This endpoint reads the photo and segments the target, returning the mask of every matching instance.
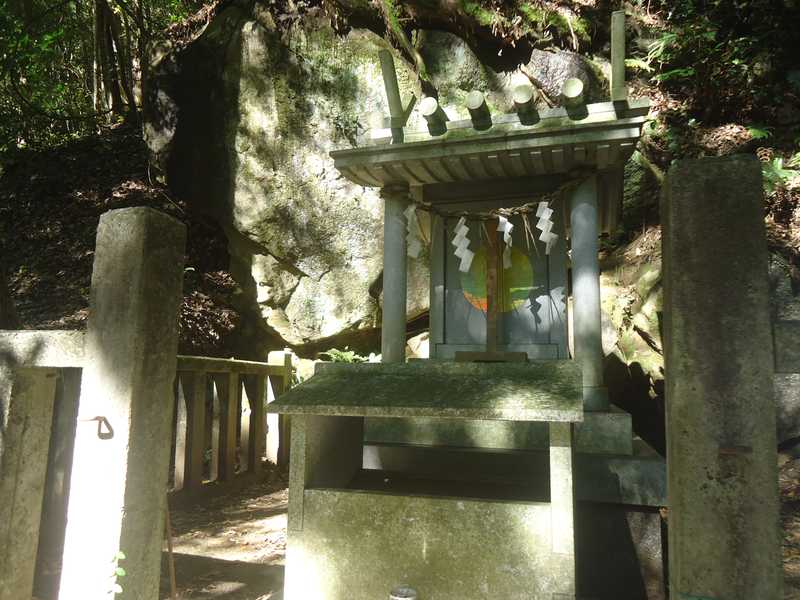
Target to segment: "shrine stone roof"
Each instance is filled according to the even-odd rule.
[[[621,167],[633,152],[650,107],[649,99],[639,99],[620,102],[604,102],[575,107],[540,110],[531,117],[523,118],[516,114],[494,115],[490,127],[481,131],[475,129],[473,120],[447,121],[445,131],[438,136],[426,131],[402,131],[402,143],[397,143],[397,131],[388,128],[370,131],[370,145],[331,152],[336,168],[349,180],[359,185],[377,187],[398,183],[419,186],[430,184],[470,182],[545,175],[566,174],[578,170],[605,170]]]

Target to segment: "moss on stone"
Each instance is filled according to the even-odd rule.
[[[480,24],[484,26],[491,26],[494,24],[497,17],[497,13],[487,9],[483,6],[481,2],[472,0],[461,0],[461,6],[464,13],[472,17]]]
[[[549,28],[555,30],[559,37],[566,38],[571,37],[573,31],[580,42],[587,43],[590,41],[589,30],[588,24],[586,20],[578,17],[571,21],[564,15],[560,12],[531,4],[522,2],[518,8],[526,24],[530,26],[537,31],[543,31]]]

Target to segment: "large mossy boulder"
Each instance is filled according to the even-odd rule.
[[[243,350],[260,357],[268,346],[290,345],[303,354],[347,344],[365,351],[377,348],[382,286],[382,203],[376,190],[351,184],[335,170],[329,151],[358,145],[377,113],[389,115],[377,53],[389,44],[372,30],[354,29],[343,35],[334,32],[327,20],[309,18],[279,26],[260,2],[232,0],[219,11],[202,34],[183,47],[164,50],[153,69],[147,100],[145,134],[155,160],[172,191],[196,210],[217,219],[228,236],[232,272],[239,285],[238,307],[245,320]],[[500,74],[483,65],[462,39],[450,33],[428,31],[421,37],[421,50],[440,100],[451,118],[466,117],[462,99],[473,89],[485,91],[496,110],[511,110],[510,89],[521,73]],[[408,316],[413,320],[428,309],[427,255],[419,259],[410,261]],[[420,83],[409,64],[395,55],[402,94],[422,96]],[[563,68],[547,70],[558,75],[594,73],[585,60],[563,52]],[[416,111],[409,125],[423,128],[424,122]]]
[[[382,227],[382,203],[376,191],[355,185],[340,176],[328,155],[331,150],[355,145],[372,112],[386,112],[382,79],[376,57],[385,42],[370,31],[354,30],[341,38],[320,20],[279,30],[268,11],[234,3],[220,12],[202,35],[183,50],[166,54],[156,69],[146,132],[148,141],[171,189],[188,201],[192,208],[210,215],[221,223],[228,237],[233,273],[240,287],[239,306],[268,344],[279,341],[297,348],[342,335],[374,330],[379,321]],[[427,280],[422,261],[413,261],[409,314],[413,317],[427,309]],[[408,71],[402,63],[397,66],[406,92],[415,91]]]
[[[663,344],[661,332],[663,289],[662,285],[661,234],[660,227],[650,227],[628,244],[619,248],[602,261],[601,284],[602,309],[607,322],[604,328],[604,346],[606,350],[605,374],[612,400],[633,414],[635,431],[657,449],[664,450],[664,412],[665,408]],[[777,411],[777,436],[780,444],[800,439],[800,374],[776,374],[775,379],[775,399]],[[771,254],[769,267],[771,311],[773,320],[800,320],[800,297],[792,286],[791,266],[785,258],[777,254]]]

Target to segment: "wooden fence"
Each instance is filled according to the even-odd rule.
[[[175,403],[174,454],[172,478],[172,491],[177,492],[184,490],[193,492],[213,484],[215,489],[234,480],[257,476],[260,470],[262,457],[281,465],[286,463],[288,456],[288,437],[282,435],[283,421],[266,418],[265,405],[291,386],[292,375],[291,354],[285,354],[282,366],[256,362],[187,356],[179,356],[175,386]]]

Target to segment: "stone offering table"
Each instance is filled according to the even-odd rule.
[[[541,361],[529,363],[459,363],[430,360],[401,364],[329,364],[312,378],[268,406],[271,411],[292,415],[289,526],[285,593],[287,600],[386,598],[393,587],[406,583],[417,590],[420,599],[500,598],[534,600],[575,599],[575,551],[573,469],[573,423],[583,420],[581,367],[573,361]],[[407,471],[400,473],[363,468],[364,417],[463,419],[473,421],[535,421],[549,424],[549,466],[541,472],[531,472],[527,482],[500,485],[467,478],[441,479]]]

